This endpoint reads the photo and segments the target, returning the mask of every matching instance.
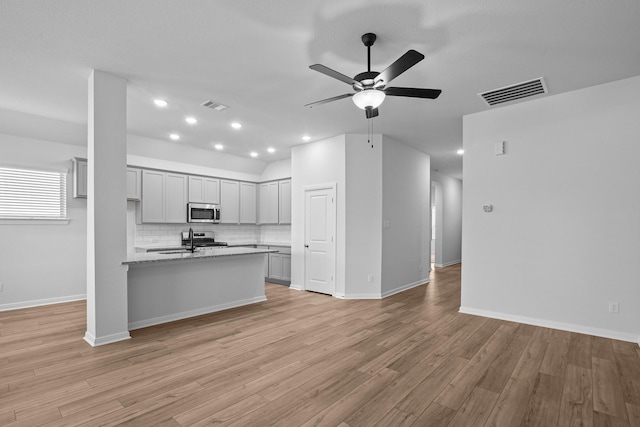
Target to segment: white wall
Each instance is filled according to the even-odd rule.
[[[439,193],[436,202],[437,209],[439,214],[438,223],[439,226],[437,232],[438,235],[435,265],[437,267],[441,267],[455,264],[461,262],[462,246],[462,181],[458,179],[433,171],[431,173],[432,180],[436,185]]]
[[[0,109],[0,133],[19,136],[28,139],[55,142],[67,145],[71,144],[86,148],[87,146],[87,123],[73,123],[26,113],[4,109]]]
[[[264,169],[260,178],[260,182],[283,179],[291,177],[291,158],[281,160],[268,163]]]
[[[207,150],[155,139],[129,134],[127,140],[128,163],[135,166],[168,170],[186,173],[223,177],[233,179],[259,182],[267,163],[260,160],[245,158],[220,152]]]
[[[640,172],[638,161],[640,154],[640,76],[633,78],[508,106],[464,117],[463,263],[462,300],[461,311],[640,342]],[[495,141],[507,141],[507,154],[502,156],[494,156]],[[608,313],[608,301],[619,301],[619,314]],[[494,211],[488,214],[483,212],[483,204],[493,204]]]
[[[346,237],[345,226],[346,222],[345,209],[346,180],[345,163],[346,159],[345,150],[345,134],[328,139],[299,146],[293,148],[291,162],[292,192],[291,197],[292,205],[291,244],[292,258],[291,285],[304,289],[304,186],[332,183],[336,183],[336,207],[337,211],[336,224],[337,229],[336,238],[336,293],[345,294],[345,245]]]
[[[75,156],[86,157],[86,148],[75,146],[0,134],[0,162],[20,165],[50,168],[67,169],[67,212],[70,220],[68,224],[35,224],[21,225],[0,223],[0,282],[3,282],[4,289],[0,294],[0,310],[84,298],[86,294],[86,199],[72,199],[72,167],[71,158]]]
[[[418,284],[428,281],[430,264],[431,216],[430,203],[430,157],[426,154],[406,145],[395,141],[385,136],[383,144],[383,160],[382,164],[383,190],[382,221],[389,221],[389,228],[382,228],[382,295],[388,295]]]
[[[349,298],[380,298],[380,292],[382,280],[382,241],[381,236],[382,214],[382,155],[383,151],[382,135],[373,135],[373,147],[369,144],[367,135],[359,135],[351,134],[346,136],[346,246],[345,254],[346,272],[346,285],[344,297]],[[369,276],[373,276],[373,280],[369,283]]]

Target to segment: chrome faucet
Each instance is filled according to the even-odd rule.
[[[194,241],[193,231],[191,227],[190,226],[189,232],[190,250],[191,254],[195,252]]]

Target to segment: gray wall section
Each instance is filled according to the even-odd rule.
[[[640,124],[640,76],[633,78],[499,108],[464,117],[464,157],[462,300],[463,310],[565,329],[635,341],[640,340],[640,262],[640,171],[638,167]],[[506,155],[495,156],[494,144],[506,140]],[[619,314],[608,313],[608,301],[619,301]],[[483,204],[493,204],[493,213],[484,213]]]

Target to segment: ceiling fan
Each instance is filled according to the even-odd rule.
[[[367,48],[367,71],[358,74],[352,78],[320,64],[312,64],[309,68],[351,85],[356,93],[347,93],[304,105],[311,107],[350,97],[358,107],[365,110],[367,119],[378,116],[378,108],[387,96],[396,96],[435,99],[440,95],[441,90],[437,89],[408,88],[404,87],[386,87],[391,81],[419,62],[424,59],[424,55],[414,50],[409,50],[382,72],[371,71],[371,62],[370,49],[378,37],[372,33],[367,33],[362,36],[362,42]]]

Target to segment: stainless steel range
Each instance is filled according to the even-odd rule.
[[[193,247],[197,248],[216,247],[223,246],[227,246],[227,242],[216,242],[214,236],[214,232],[210,231],[205,231],[199,232],[193,231]],[[183,247],[190,248],[191,246],[191,240],[189,231],[181,232],[181,242]]]
[[[184,253],[193,251],[204,250],[207,248],[218,247],[227,247],[227,242],[217,242],[214,237],[214,233],[210,231],[198,232],[193,232],[193,246],[189,230],[185,232],[181,232],[181,247],[159,247],[146,249],[146,252],[155,252],[163,254],[169,254]]]

